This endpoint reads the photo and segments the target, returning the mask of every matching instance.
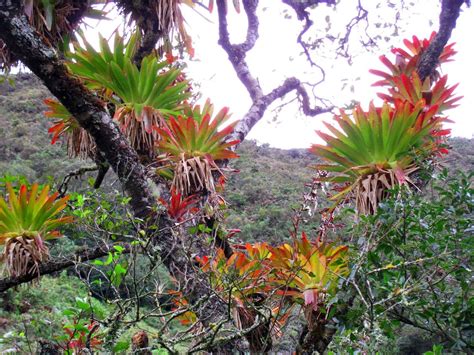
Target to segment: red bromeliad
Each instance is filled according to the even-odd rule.
[[[429,39],[424,39],[420,41],[416,36],[412,36],[412,41],[405,39],[403,42],[407,48],[407,50],[400,48],[393,48],[392,52],[396,57],[395,63],[393,63],[384,55],[380,56],[380,61],[391,71],[388,73],[373,69],[369,70],[370,73],[377,75],[384,79],[373,83],[374,86],[388,86],[390,87],[394,85],[394,77],[399,77],[403,74],[409,76],[416,71],[418,65],[422,54],[427,49],[437,33],[433,32],[432,33]],[[445,46],[439,58],[439,64],[441,64],[452,61],[451,57],[457,53],[453,50],[454,43]],[[439,75],[436,71],[435,78]]]
[[[301,240],[295,239],[292,245],[286,244],[276,247],[269,247],[269,264],[274,272],[274,276],[273,280],[280,288],[279,294],[285,297],[289,297],[293,298],[295,302],[300,303],[309,308],[315,311],[325,302],[327,297],[335,294],[340,280],[349,274],[347,254],[348,246],[333,246],[329,244],[323,243],[318,239],[311,243],[303,231]]]
[[[170,201],[168,202],[161,198],[159,200],[161,204],[167,208],[167,212],[170,217],[178,222],[182,222],[187,215],[195,213],[199,210],[196,206],[199,201],[198,196],[192,195],[185,198],[182,197],[182,194],[173,189],[171,191]]]
[[[84,129],[80,127],[78,122],[60,102],[54,99],[49,98],[44,100],[44,102],[48,107],[50,109],[43,114],[47,117],[56,119],[47,132],[53,135],[51,142],[51,144],[55,144],[61,136],[65,136],[68,154],[71,157],[79,157],[84,159],[89,158],[94,158],[96,154],[96,148],[95,143],[91,136]]]
[[[309,241],[305,233],[302,233],[301,239],[295,239],[293,243],[273,247],[265,243],[246,244],[242,246],[237,246],[237,250],[229,259],[225,258],[223,251],[219,250],[216,256],[212,258],[207,256],[196,259],[202,264],[202,270],[209,273],[211,282],[215,290],[222,293],[223,297],[230,292],[233,298],[237,322],[250,322],[255,300],[264,300],[269,297],[281,297],[290,302],[286,308],[290,308],[295,304],[301,304],[308,312],[308,318],[314,312],[318,312],[336,292],[341,279],[349,274],[347,250],[346,246],[337,247],[317,240],[313,242]],[[288,317],[288,313],[284,311],[281,302],[277,302],[281,305],[276,307],[273,313],[276,321],[282,323]]]

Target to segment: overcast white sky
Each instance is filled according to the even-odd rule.
[[[366,39],[362,31],[364,26],[354,28],[350,51],[354,54],[352,66],[343,58],[336,59],[334,55],[335,43],[312,53],[314,60],[326,70],[326,80],[314,90],[316,95],[330,100],[338,106],[346,104],[353,100],[360,101],[365,108],[372,99],[376,99],[375,92],[380,89],[369,86],[378,78],[367,72],[371,68],[384,69],[377,57],[382,54],[390,55],[389,50],[390,46],[402,46],[402,40],[413,35],[424,38],[437,29],[439,6],[437,1],[429,0],[418,1],[413,6],[399,13],[398,36],[393,35],[396,29],[392,26],[384,28],[384,23],[394,22],[396,15],[395,10],[387,10],[388,1],[377,7],[379,1],[362,1],[367,7],[371,24],[381,23],[380,28],[369,27],[371,36],[379,34],[388,39],[379,41],[379,48],[374,48],[372,52],[359,45],[360,39]],[[248,62],[251,70],[258,79],[264,91],[268,92],[288,77],[295,76],[304,81],[314,83],[321,79],[320,70],[311,67],[301,54],[301,49],[295,42],[303,23],[297,21],[291,9],[273,0],[262,0],[259,10],[260,26],[260,38],[255,48],[249,53]],[[218,35],[216,10],[205,19],[190,10],[185,14],[196,52],[195,58],[189,62],[188,76],[200,84],[203,100],[210,97],[217,107],[229,106],[234,118],[239,119],[248,109],[251,103],[247,92],[236,76],[225,53],[217,44]],[[456,93],[465,96],[459,107],[447,113],[455,122],[452,132],[454,136],[472,137],[474,133],[474,120],[467,104],[474,101],[474,93],[469,86],[474,80],[474,50],[470,36],[473,32],[474,9],[467,9],[461,15],[450,41],[457,42],[455,61],[445,66],[442,71],[448,74],[450,84],[460,83]],[[308,118],[301,115],[295,103],[287,105],[278,114],[271,109],[295,98],[293,93],[283,101],[275,103],[248,137],[275,147],[286,148],[305,148],[318,140],[314,130],[322,128],[321,120],[331,120],[331,114]],[[328,33],[337,35],[354,14],[355,1],[343,1],[336,9],[320,6],[313,13],[314,27],[307,35],[318,39]],[[244,14],[236,14],[232,8],[229,12],[230,30],[233,42],[242,41],[246,28],[246,18]],[[104,27],[113,28],[101,23],[95,31],[88,31],[88,35],[93,39],[97,30],[104,34]],[[329,22],[332,27],[327,31]]]

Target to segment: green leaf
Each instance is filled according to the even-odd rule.
[[[130,346],[130,343],[127,341],[119,341],[121,342],[117,342],[113,348],[114,353],[115,352],[118,352],[127,350]]]
[[[91,307],[89,303],[82,299],[78,298],[76,298],[76,307],[84,311],[90,311],[91,309]]]

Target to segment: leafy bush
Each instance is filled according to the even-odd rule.
[[[398,191],[399,198],[391,198],[384,202],[375,216],[361,217],[360,222],[349,228],[348,233],[359,246],[352,259],[353,264],[351,285],[358,287],[353,292],[359,296],[344,320],[345,331],[339,334],[339,342],[358,350],[381,349],[386,338],[394,340],[398,335],[402,326],[407,325],[420,329],[433,339],[443,343],[444,347],[454,352],[461,352],[473,347],[473,323],[474,316],[473,287],[473,266],[474,233],[474,190],[472,182],[473,175],[460,172],[452,179],[445,170],[435,176],[425,195],[411,193],[403,189]]]

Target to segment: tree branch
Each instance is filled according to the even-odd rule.
[[[227,53],[230,61],[238,77],[247,90],[252,100],[252,104],[248,111],[235,127],[234,131],[228,138],[228,140],[238,139],[243,141],[252,128],[263,116],[268,107],[276,100],[282,98],[292,91],[296,91],[300,102],[303,113],[309,116],[315,116],[325,112],[329,112],[333,107],[317,107],[311,108],[310,103],[309,96],[303,84],[297,78],[287,78],[284,83],[265,95],[256,77],[253,76],[246,61],[246,55],[254,46],[258,38],[259,21],[256,12],[258,5],[258,0],[243,0],[243,7],[247,16],[248,24],[247,33],[245,41],[239,44],[231,44],[227,20],[227,6],[225,0],[218,0],[217,3],[219,22],[219,43]],[[332,1],[316,1],[314,0],[301,3],[304,9],[319,2],[323,2],[332,3]],[[286,1],[291,6],[295,6],[300,10],[300,6],[296,2]]]
[[[335,0],[308,0],[304,1],[300,0],[282,0],[283,3],[293,8],[297,15],[298,21],[305,21],[304,26],[297,38],[297,41],[301,46],[310,64],[319,68],[322,70],[312,59],[309,50],[309,45],[303,39],[304,34],[308,31],[313,24],[313,22],[310,18],[310,14],[307,10],[308,7],[315,6],[321,3],[326,3],[328,6],[336,4]]]
[[[39,270],[39,275],[48,275],[68,268],[75,265],[77,263],[97,259],[106,256],[112,250],[114,245],[120,245],[125,249],[121,252],[125,254],[132,252],[129,244],[123,243],[117,243],[112,245],[104,245],[91,249],[84,249],[66,257],[49,261],[40,265]],[[19,277],[9,277],[0,279],[0,292],[3,292],[11,288],[36,279],[39,276],[35,274],[27,274]]]
[[[247,53],[255,44],[258,38],[258,32],[259,22],[256,13],[256,9],[258,4],[258,0],[243,0],[243,4],[248,20],[248,26],[246,39],[243,43],[236,45],[231,44],[229,36],[227,18],[227,7],[226,0],[218,0],[217,3],[219,22],[219,43],[227,53],[237,75],[248,91],[252,100],[255,101],[264,95],[257,79],[251,74],[245,59]]]
[[[333,0],[282,0],[282,2],[288,5],[293,8],[297,15],[299,21],[306,20],[306,22],[309,18],[309,14],[307,10],[308,7],[310,7],[318,5],[322,3],[324,3],[328,5],[335,5],[337,1]]]
[[[459,16],[461,7],[465,0],[442,0],[442,7],[439,19],[440,19],[439,29],[436,35],[426,51],[422,55],[418,65],[417,71],[422,81],[434,73],[438,64],[440,56],[451,35],[452,31],[456,25],[456,21]]]

